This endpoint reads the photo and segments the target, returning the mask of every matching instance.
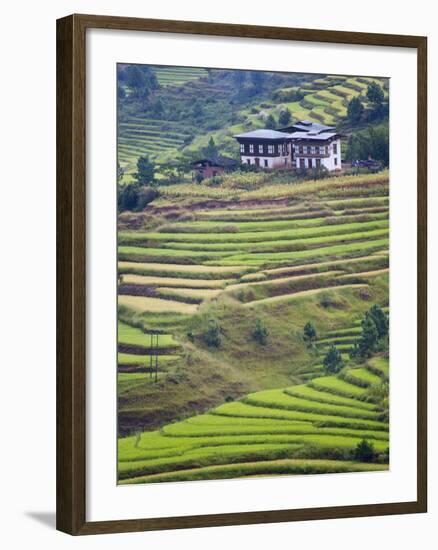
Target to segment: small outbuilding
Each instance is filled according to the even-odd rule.
[[[226,172],[234,170],[238,164],[238,161],[230,157],[219,155],[215,157],[208,157],[191,162],[193,168],[192,179],[199,179],[197,178],[206,179],[211,178]]]

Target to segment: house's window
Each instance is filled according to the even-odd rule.
[[[249,159],[247,159],[247,164],[250,165],[251,164],[251,160]]]
[[[337,143],[333,143],[333,154],[337,154]]]
[[[264,166],[267,167],[268,167],[268,160],[266,159],[264,159]]]
[[[305,154],[309,153],[308,152],[308,147],[306,146],[303,147],[304,153]]]
[[[245,146],[244,144],[240,144],[240,152],[243,153],[245,152]]]
[[[315,146],[315,154],[319,154],[320,153],[320,149],[319,146]]]
[[[304,158],[300,158],[299,161],[299,165],[301,169],[304,169],[305,167],[305,160]]]
[[[308,158],[308,168],[312,168],[312,159],[310,158]]]
[[[254,144],[250,144],[249,147],[249,151],[250,153],[254,153]]]
[[[299,153],[302,154],[304,153],[304,150],[303,146],[299,146]]]
[[[318,169],[321,165],[321,160],[322,159],[318,158],[316,160],[316,166]]]
[[[274,149],[274,145],[268,145],[268,154],[274,154],[275,150]]]
[[[262,144],[258,146],[258,148],[259,154],[263,154],[263,146]]]
[[[278,154],[281,155],[282,153],[282,146],[280,143],[278,146]]]
[[[334,164],[336,167],[337,163],[337,157],[334,157]]]

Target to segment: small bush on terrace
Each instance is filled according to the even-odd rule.
[[[355,460],[362,462],[373,462],[376,458],[376,453],[373,444],[364,439],[359,443],[355,449],[354,454]]]
[[[261,319],[257,319],[255,327],[252,333],[252,335],[253,339],[261,345],[266,345],[269,334],[269,332],[266,326],[262,320]]]
[[[206,344],[210,347],[219,348],[221,344],[221,338],[220,325],[216,319],[209,319],[206,331],[204,334],[204,340]]]

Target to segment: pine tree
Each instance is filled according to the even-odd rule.
[[[388,335],[389,329],[389,322],[387,316],[379,305],[375,304],[371,308],[368,312],[375,324],[377,329],[378,335],[378,339],[383,338]]]
[[[375,323],[372,316],[367,312],[364,318],[361,323],[362,331],[361,337],[358,344],[358,352],[361,357],[370,357],[376,349],[378,341],[378,331]]]
[[[337,348],[332,344],[323,361],[324,369],[327,374],[337,374],[342,369],[344,365],[341,354]]]
[[[359,122],[363,114],[364,110],[363,105],[361,101],[358,97],[354,97],[349,101],[347,109],[347,115],[351,122],[355,123]]]
[[[150,161],[148,156],[139,156],[137,163],[137,171],[135,175],[136,181],[141,185],[145,185],[154,183],[154,172],[155,168],[154,164]]]
[[[316,338],[316,330],[313,324],[310,321],[305,324],[303,331],[303,338],[305,342],[312,343]]]
[[[218,155],[218,149],[216,145],[213,137],[211,136],[208,143],[207,147],[205,147],[203,152],[207,158],[216,158]]]

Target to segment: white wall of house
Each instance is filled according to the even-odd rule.
[[[321,165],[323,166],[329,171],[340,170],[342,166],[341,159],[341,143],[340,139],[338,139],[329,144],[328,147],[329,157],[320,157]],[[317,165],[317,157],[308,157],[299,155],[299,150],[297,146],[295,146],[295,160],[297,170],[301,167],[301,160],[304,159],[304,166],[306,169],[311,168],[315,168]],[[334,149],[333,145],[336,144],[336,153],[334,153]],[[304,147],[311,147],[309,144]]]
[[[256,165],[256,158],[258,158],[260,162],[259,164],[260,168],[265,168],[270,169],[287,167],[291,166],[290,156],[287,155],[274,157],[258,156],[248,156],[242,155],[241,160],[242,164]]]

